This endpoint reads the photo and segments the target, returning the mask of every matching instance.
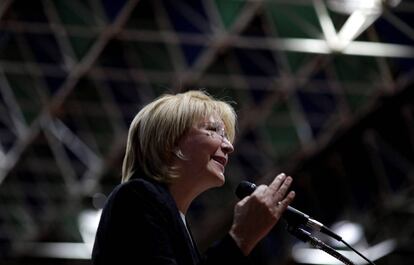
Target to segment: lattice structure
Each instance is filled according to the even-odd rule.
[[[375,110],[378,98],[391,97],[410,88],[413,80],[414,60],[414,4],[409,1],[384,1],[359,24],[361,29],[348,36],[345,29],[351,15],[334,8],[342,1],[230,0],[146,0],[80,1],[46,0],[39,1],[5,0],[0,3],[0,256],[12,256],[30,253],[27,243],[51,241],[64,242],[83,242],[77,224],[78,213],[91,206],[90,201],[97,194],[108,194],[120,180],[120,169],[129,123],[141,106],[162,93],[201,88],[216,96],[234,101],[239,116],[238,135],[235,145],[236,149],[229,166],[226,187],[204,195],[194,204],[191,217],[199,221],[194,230],[203,247],[227,225],[234,200],[233,189],[241,179],[264,182],[281,169],[302,174],[297,165],[333,144],[331,140],[339,132],[351,129],[361,118]],[[409,132],[404,139],[410,139],[408,156],[392,156],[401,149],[380,144],[387,157],[395,157],[396,163],[404,164],[403,176],[408,190],[413,187],[413,140],[413,106],[407,102],[403,117],[401,129]],[[346,170],[338,170],[333,178],[350,181]],[[301,186],[304,198],[319,196],[306,189]],[[304,186],[311,174],[297,175]],[[326,214],[333,222],[341,213]],[[356,10],[365,14],[366,6]],[[346,204],[337,211],[347,211]],[[377,174],[372,181],[380,182]],[[212,208],[215,216],[207,215]],[[387,193],[387,200],[395,193]]]

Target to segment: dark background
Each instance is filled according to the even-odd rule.
[[[0,4],[0,264],[87,264],[94,226],[85,232],[79,218],[85,212],[97,213],[105,198],[120,181],[120,171],[129,123],[142,106],[163,93],[174,93],[191,89],[202,89],[221,99],[232,101],[239,117],[235,151],[226,170],[226,185],[203,194],[192,205],[189,216],[193,232],[202,250],[225,232],[231,221],[237,184],[242,180],[268,184],[279,171],[292,175],[297,196],[293,205],[328,226],[346,220],[360,224],[364,229],[366,244],[357,246],[364,250],[387,240],[395,240],[392,252],[377,260],[377,264],[412,264],[414,260],[414,77],[414,2],[404,0],[395,7],[384,4],[382,13],[342,52],[327,49],[322,21],[327,15],[338,33],[350,15],[333,10],[332,1],[321,1],[161,0],[150,1],[100,0],[76,1],[52,0],[35,1],[3,0]],[[282,221],[263,242],[258,252],[263,264],[303,264],[291,256],[298,241],[285,231],[285,225]],[[309,40],[318,41],[316,46],[307,45]],[[373,43],[383,44],[378,50]]]

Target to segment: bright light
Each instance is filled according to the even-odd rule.
[[[308,264],[331,265],[339,265],[343,264],[342,262],[322,251],[322,250],[305,247],[303,243],[294,246],[292,250],[292,256],[295,261],[299,263]],[[358,249],[359,253],[360,252],[370,260],[375,261],[391,253],[395,249],[396,245],[395,240],[387,240],[368,248],[364,249]],[[354,252],[349,250],[336,250],[341,254],[346,257],[350,260],[355,264],[368,264],[368,262],[363,259],[358,255]]]
[[[332,21],[326,9],[325,4],[320,0],[314,0],[315,9],[317,10],[319,20],[324,33],[325,39],[332,52],[342,52],[370,26],[382,15],[384,5],[395,7],[402,1],[400,0],[330,0],[326,1],[326,6],[332,10],[339,13],[348,14],[348,18],[337,34]]]
[[[359,224],[346,221],[342,221],[337,223],[332,226],[332,230],[343,238],[344,241],[351,245],[355,245],[360,242],[364,239],[363,227]],[[343,244],[337,241],[332,241],[332,244],[336,244],[334,245],[338,247],[343,247]]]
[[[79,230],[83,240],[86,246],[89,250],[91,253],[93,246],[93,245],[101,214],[101,210],[85,210],[79,214],[78,220]]]
[[[377,260],[391,253],[396,248],[396,243],[394,239],[385,240],[375,245],[371,246],[368,245],[365,239],[363,228],[360,224],[354,223],[347,221],[343,221],[337,223],[332,226],[331,230],[342,237],[342,239],[360,252],[371,261]],[[333,265],[338,265],[343,264],[342,262],[319,249],[311,248],[306,244],[301,242],[294,245],[292,249],[292,256],[295,261],[299,263],[308,264]],[[368,264],[365,260],[356,253],[351,250],[344,250],[345,245],[332,239],[331,241],[326,243],[335,249],[339,253],[346,257],[355,264]]]
[[[367,12],[361,9],[353,12],[342,27],[338,34],[338,42],[339,46],[334,48],[340,51],[346,47],[355,39],[365,30],[374,23],[377,18],[381,15],[381,11],[376,12],[370,11],[372,12]]]
[[[91,253],[84,243],[59,242],[49,242],[45,243],[41,242],[33,243],[24,244],[26,248],[31,250],[31,254],[38,257],[43,257],[65,259],[82,259],[89,260],[91,257]]]
[[[351,14],[354,12],[358,10],[362,10],[365,12],[373,12],[377,13],[382,11],[382,1],[380,0],[330,0],[328,1],[327,2],[327,6],[332,10],[339,13]]]
[[[94,241],[96,232],[99,222],[101,214],[101,210],[85,210],[79,214],[78,221],[79,230],[82,236],[83,242],[36,242],[26,243],[22,245],[23,249],[27,249],[30,250],[30,254],[37,257],[43,257],[65,259],[81,259],[90,260]]]

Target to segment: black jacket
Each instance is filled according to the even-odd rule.
[[[103,210],[96,237],[92,255],[93,265],[99,265],[108,264],[125,265],[129,264],[162,265],[172,264],[183,265],[208,264],[250,264],[249,258],[244,256],[231,237],[227,235],[207,251],[205,255],[201,256],[198,251],[196,246],[192,244],[191,238],[186,230],[177,207],[167,187],[155,181],[145,178],[136,178],[116,187],[109,197]]]

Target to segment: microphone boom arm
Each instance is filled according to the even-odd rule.
[[[323,251],[342,262],[347,265],[355,265],[353,262],[343,255],[328,245],[317,238],[311,235],[310,233],[305,230],[301,228],[292,226],[288,226],[288,231],[293,235],[305,243],[308,242],[314,247]]]
[[[290,232],[297,237],[299,237],[302,241],[306,242],[310,241],[311,244],[320,249],[332,255],[346,264],[351,264],[350,261],[332,248],[327,245],[316,238],[311,236],[306,230],[299,228],[300,225],[305,225],[313,229],[321,232],[345,244],[349,248],[365,260],[372,265],[376,265],[372,261],[367,258],[358,251],[351,246],[338,235],[318,221],[313,219],[308,215],[290,206],[288,206],[282,217],[288,222],[288,229],[290,228]],[[242,181],[238,186],[236,190],[236,195],[241,199],[249,195],[254,192],[257,187],[254,183],[246,181]]]

